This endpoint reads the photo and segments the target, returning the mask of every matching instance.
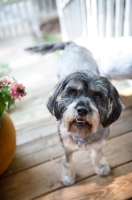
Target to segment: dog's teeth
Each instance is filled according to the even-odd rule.
[[[85,121],[83,121],[76,119],[77,122],[81,123],[85,123]]]

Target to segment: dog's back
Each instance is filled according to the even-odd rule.
[[[63,50],[63,52],[60,58],[58,66],[58,70],[57,74],[60,80],[61,79],[62,79],[67,75],[74,72],[82,69],[83,70],[90,70],[96,73],[98,73],[98,70],[96,62],[93,57],[90,51],[87,49],[83,47],[79,46],[72,42],[57,42],[59,43],[49,44],[45,44],[40,46],[32,47],[27,49],[25,49],[34,53],[39,53],[43,55],[49,53],[53,52],[57,50]]]
[[[79,46],[74,43],[70,43],[64,50],[62,56],[60,58],[58,66],[58,75],[60,79],[62,79],[67,75],[74,72],[82,69],[83,70],[90,70],[96,73],[98,73],[96,61],[94,59],[90,51],[83,47]]]

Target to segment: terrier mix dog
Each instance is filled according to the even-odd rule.
[[[106,175],[110,172],[110,168],[108,163],[103,155],[103,145],[108,137],[109,133],[109,126],[118,119],[120,115],[123,108],[123,105],[116,89],[107,78],[99,75],[98,68],[96,63],[91,54],[88,50],[83,47],[81,47],[72,42],[67,43],[61,42],[55,44],[47,45],[43,45],[38,47],[28,48],[27,50],[44,54],[48,52],[52,52],[57,50],[64,49],[63,53],[60,59],[59,64],[61,68],[59,76],[61,80],[55,87],[50,94],[48,101],[47,106],[51,114],[54,115],[59,122],[59,126],[58,127],[60,139],[63,145],[65,153],[65,161],[62,172],[62,181],[64,185],[68,186],[74,184],[76,177],[74,167],[72,161],[72,153],[75,149],[82,148],[86,149],[90,146],[92,151],[91,156],[93,165],[95,169],[96,174],[101,175]]]

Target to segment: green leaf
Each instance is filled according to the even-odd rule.
[[[6,107],[6,104],[5,103],[0,101],[0,117],[1,117]]]
[[[10,99],[7,104],[8,110],[11,108],[9,107],[15,103],[15,100],[10,98]]]

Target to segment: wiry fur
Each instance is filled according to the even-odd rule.
[[[75,181],[75,172],[74,167],[72,161],[72,153],[74,149],[80,148],[84,148],[86,149],[90,146],[92,149],[92,161],[95,171],[99,175],[106,175],[110,172],[110,168],[106,160],[103,155],[103,151],[102,149],[104,141],[106,140],[109,134],[109,125],[118,119],[121,113],[123,106],[120,99],[119,95],[116,89],[106,77],[100,76],[98,72],[96,63],[92,56],[90,52],[84,48],[78,46],[73,43],[67,44],[59,44],[57,48],[65,47],[63,55],[61,59],[61,67],[66,69],[68,67],[70,74],[68,75],[64,73],[60,76],[64,77],[55,87],[50,94],[48,101],[47,106],[51,114],[54,115],[59,122],[59,126],[58,128],[61,141],[64,147],[65,155],[65,160],[62,172],[62,181],[64,185],[72,185]],[[43,53],[47,48],[49,52],[53,50],[55,46],[53,45],[48,47],[38,48],[40,49],[35,48],[33,51],[37,52],[39,51]],[[67,55],[72,47],[72,51],[70,51],[70,55],[68,55],[68,61],[67,59]]]
[[[72,151],[78,148],[86,148],[90,145],[92,148],[92,162],[94,166],[95,172],[99,175],[105,175],[109,173],[110,169],[108,164],[103,155],[102,147],[102,143],[106,140],[109,134],[109,128],[107,128],[110,124],[117,120],[122,110],[123,106],[120,99],[119,95],[116,89],[110,82],[107,78],[101,76],[90,71],[85,70],[81,70],[70,74],[65,78],[57,84],[49,98],[47,106],[49,110],[59,121],[59,133],[60,137],[65,149],[66,161],[63,167],[62,182],[66,185],[72,185],[75,181],[75,173],[71,159]],[[80,113],[81,108],[84,113]],[[76,139],[79,138],[79,141]]]

